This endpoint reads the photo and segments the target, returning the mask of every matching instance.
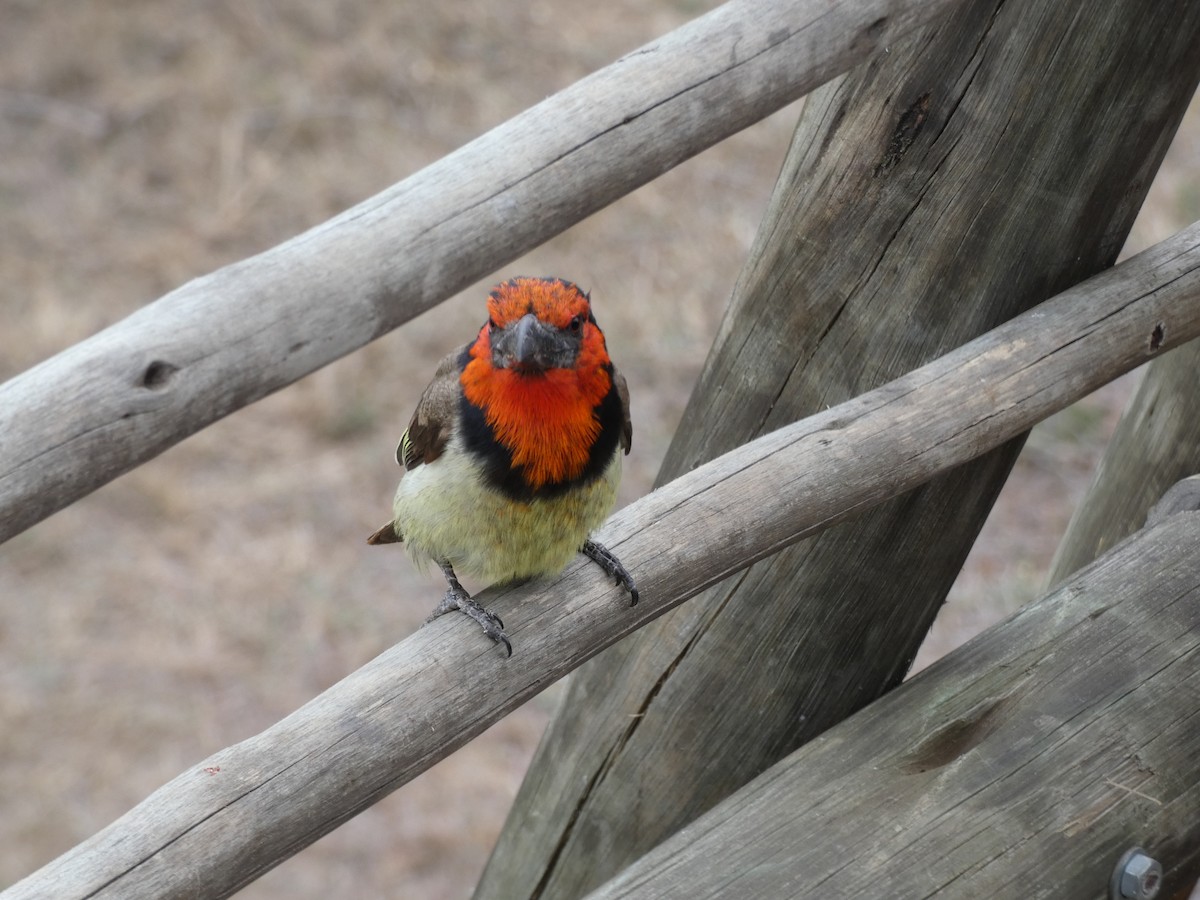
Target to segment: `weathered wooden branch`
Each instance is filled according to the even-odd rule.
[[[362,346],[691,156],[794,100],[954,5],[954,0],[734,0],[566,89],[372,199],[265,253],[191,282],[93,337],[0,386],[0,542],[8,538],[211,423]]]
[[[660,474],[660,484],[748,440],[886,383],[1112,264],[1200,77],[1200,6],[1181,0],[1139,6],[1114,0],[973,0],[808,98],[764,221]],[[1020,438],[738,574],[604,653],[573,676],[533,759],[474,897],[478,900],[579,898],[793,750],[900,683],[961,568],[1021,445]]]
[[[589,896],[592,900],[653,897],[657,900],[721,898],[964,898],[1084,900],[1108,896],[1109,877],[1123,851],[1140,844],[1164,866],[1161,897],[1180,896],[1200,871],[1200,606],[1200,513],[1185,511],[1135,536],[1062,587],[943,659],[867,709],[810,742]]]
[[[1154,361],[1131,399],[1100,462],[1085,496],[1078,506],[1052,562],[1047,584],[1052,588],[1142,526],[1152,505],[1178,480],[1200,471],[1200,342],[1192,342]]]
[[[1186,511],[1200,511],[1200,475],[1194,475],[1174,483],[1151,509],[1147,516],[1146,527],[1153,526],[1178,513]]]
[[[637,576],[643,600],[631,609],[595,567],[579,561],[554,580],[481,594],[505,619],[516,650],[510,660],[487,643],[464,617],[444,617],[414,634],[271,728],[212,756],[170,782],[109,827],[3,893],[5,900],[52,897],[215,897],[228,895],[424,770],[595,653],[706,587],[777,550],[985,452],[1119,374],[1200,333],[1200,228],[1198,224],[911,374],[797,424],[778,430],[694,470],[617,513],[599,534]]]

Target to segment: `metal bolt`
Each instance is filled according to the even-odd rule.
[[[1139,846],[1125,852],[1118,861],[1110,883],[1110,896],[1115,900],[1152,900],[1159,892],[1162,881],[1162,866]]]

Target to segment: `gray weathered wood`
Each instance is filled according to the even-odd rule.
[[[953,6],[954,0],[734,0],[566,89],[372,199],[265,253],[191,282],[94,337],[0,386],[0,542],[209,424],[360,347],[710,145],[766,116]]]
[[[1134,397],[1130,401],[1103,456],[1085,496],[1077,508],[1053,560],[1047,583],[1053,587],[1143,525],[1152,506],[1169,486],[1184,477],[1200,472],[1200,342],[1192,342],[1151,363]]]
[[[607,645],[752,562],[995,447],[1105,382],[1156,355],[1146,338],[1161,322],[1168,326],[1163,351],[1200,333],[1200,224],[889,385],[767,435],[694,470],[618,512],[598,535],[637,576],[643,599],[633,608],[595,566],[579,560],[556,579],[481,593],[480,599],[503,616],[515,648],[511,660],[486,641],[465,617],[443,617],[414,634],[271,728],[206,759],[164,786],[111,826],[3,893],[4,900],[91,897],[218,897],[231,893],[436,762]]]
[[[1187,511],[1200,511],[1200,475],[1193,475],[1174,484],[1152,508],[1147,516],[1146,526],[1155,525],[1176,514]]]
[[[662,470],[667,479],[750,438],[880,385],[1113,262],[1200,75],[1200,6],[1182,1],[1152,5],[1054,0],[1002,4],[972,2],[810,97],[758,239]],[[577,673],[547,730],[476,892],[477,900],[579,896],[599,884],[790,751],[900,682],[947,594],[1021,445],[1018,441],[766,561],[650,626]]]
[[[745,898],[957,898],[1093,900],[1107,896],[1107,880],[1123,850],[1140,844],[1164,865],[1163,898],[1188,888],[1200,869],[1200,629],[1200,513],[1181,513],[1157,528],[1140,533],[1052,594],[986,632],[860,713],[809,743],[590,896],[591,900]]]

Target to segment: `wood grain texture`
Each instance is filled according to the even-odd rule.
[[[1200,342],[1192,342],[1153,362],[1128,405],[1099,464],[1087,492],[1075,512],[1053,560],[1047,583],[1053,587],[1142,526],[1151,508],[1171,484],[1200,470]]]
[[[949,655],[864,711],[809,743],[590,896],[592,900],[751,897],[763,900],[790,898],[963,898],[1089,900],[1108,896],[1107,881],[1122,851],[1140,844],[1164,865],[1163,897],[1187,888],[1200,870],[1200,617],[1200,513],[1182,513],[1122,545],[1062,587]]]
[[[511,660],[488,643],[464,616],[437,619],[266,731],[206,759],[171,781],[109,827],[0,895],[5,899],[225,897],[421,772],[603,648],[744,566],[997,446],[1101,384],[1200,332],[1200,229],[1199,224],[952,353],[883,387],[775,432],[705,464],[618,512],[597,535],[634,572],[643,593],[633,608],[597,567],[581,559],[556,578],[480,594],[479,600],[503,616],[515,648]],[[1161,322],[1170,323],[1168,343],[1152,351],[1145,337]]]
[[[1184,3],[1154,6],[1040,0],[1020,3],[973,2],[808,98],[771,205],[666,461],[661,479],[670,479],[739,443],[876,387],[1113,262],[1200,75],[1200,8]],[[1019,437],[1001,449],[755,566],[654,624],[577,673],[545,734],[476,893],[477,900],[581,896],[789,752],[900,682],[951,586],[1022,444]]]
[[[953,0],[734,0],[566,89],[386,191],[272,250],[192,281],[92,338],[0,385],[0,542],[8,538],[211,423],[362,346],[691,156],[796,99],[954,5]]]

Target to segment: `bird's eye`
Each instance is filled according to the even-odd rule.
[[[569,330],[573,333],[578,333],[582,328],[584,319],[581,315],[577,315],[569,322]]]

